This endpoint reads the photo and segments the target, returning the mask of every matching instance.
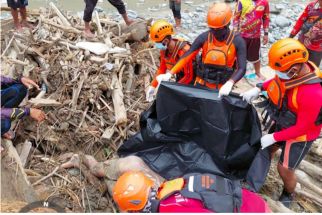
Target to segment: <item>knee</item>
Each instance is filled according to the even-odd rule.
[[[27,88],[22,84],[18,84],[14,85],[15,87],[15,88],[17,95],[19,95],[23,97],[25,97],[27,94]]]
[[[122,158],[119,160],[118,165],[120,172],[124,172],[132,170],[136,171],[140,171],[144,165],[144,163],[142,159],[136,156],[127,156],[129,157]]]
[[[11,124],[11,123],[10,119],[1,119],[1,136],[10,130]]]

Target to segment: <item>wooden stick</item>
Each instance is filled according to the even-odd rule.
[[[293,213],[295,212],[291,210],[286,207],[280,202],[279,201],[275,201],[269,197],[265,196],[265,198],[269,206],[273,212],[280,213]]]
[[[66,18],[55,5],[53,2],[50,2],[49,5],[55,12],[58,16],[62,22],[64,26],[70,27],[71,25],[67,19]]]
[[[295,192],[296,193],[299,195],[302,195],[305,199],[309,199],[316,203],[317,204],[321,207],[322,207],[322,200],[320,196],[317,196],[304,190],[300,189],[296,189]]]
[[[21,162],[23,167],[25,167],[27,162],[28,157],[32,146],[31,142],[28,140],[26,140],[23,144],[22,149],[20,155]]]
[[[14,40],[14,36],[12,36],[7,46],[1,55],[2,58],[4,56],[11,45],[13,40]]]
[[[314,184],[310,179],[310,177],[304,172],[300,170],[296,170],[295,173],[295,174],[297,177],[298,182],[303,186],[311,190],[315,193],[319,195],[320,196],[322,196],[322,189]]]
[[[83,113],[80,124],[78,126],[75,132],[78,132],[82,125],[84,121],[89,108],[89,106],[86,106],[86,108],[84,112]]]
[[[34,186],[47,179],[51,177],[58,171],[60,167],[58,165],[53,171],[46,176],[32,184]]]
[[[322,179],[322,168],[319,167],[307,161],[304,160],[303,159],[299,165],[299,169],[303,170],[305,172],[314,178],[321,181]]]
[[[77,30],[77,29],[70,26],[65,26],[57,24],[49,20],[44,18],[44,19],[41,20],[44,22],[44,23],[52,26],[62,30],[68,33],[70,33],[81,34],[81,31]]]
[[[115,71],[112,76],[112,84],[113,88],[112,95],[112,99],[114,107],[115,121],[116,125],[118,125],[125,124],[127,121],[127,116],[125,106],[123,100],[124,96],[123,94],[121,85],[117,77],[117,75]]]
[[[94,22],[95,22],[97,26],[97,30],[99,36],[100,35],[103,33],[103,29],[102,28],[99,16],[97,11],[95,9],[93,16],[94,14]]]

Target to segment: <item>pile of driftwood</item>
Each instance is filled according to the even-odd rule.
[[[72,202],[65,207],[75,211],[93,211],[101,205],[108,207],[107,199],[101,202],[96,198],[90,198],[98,194],[101,200],[102,194],[95,185],[97,179],[86,178],[90,183],[79,177],[72,179],[67,171],[55,168],[58,164],[56,159],[58,155],[68,152],[91,154],[100,160],[106,160],[114,156],[117,149],[128,136],[136,133],[139,129],[139,116],[149,105],[145,100],[145,91],[156,68],[157,60],[156,52],[146,40],[150,21],[139,19],[129,26],[109,19],[106,15],[94,12],[92,26],[96,34],[94,39],[85,39],[82,33],[83,25],[80,18],[61,11],[51,2],[48,8],[28,11],[29,21],[35,25],[34,29],[25,29],[23,33],[17,33],[10,27],[2,31],[1,61],[2,75],[17,77],[23,75],[37,81],[41,87],[41,92],[34,89],[29,89],[29,96],[24,105],[44,109],[48,119],[38,125],[28,117],[19,121],[15,127],[17,135],[16,147],[21,159],[20,167],[25,168],[30,181],[35,186],[45,183],[47,188],[51,187],[45,198],[53,195]],[[91,188],[86,189],[87,183]],[[0,8],[5,11],[9,8]],[[44,178],[48,173],[52,174]]]
[[[106,146],[114,152],[129,134],[134,134],[138,129],[137,119],[142,110],[146,109],[147,105],[144,98],[144,90],[150,80],[151,73],[155,68],[155,62],[152,51],[148,49],[149,43],[143,44],[137,41],[144,40],[147,35],[148,21],[140,20],[128,27],[111,20],[104,16],[100,17],[95,10],[93,17],[97,37],[89,42],[84,39],[82,34],[81,19],[70,15],[65,15],[51,2],[49,8],[30,12],[30,20],[36,24],[36,28],[21,34],[13,32],[5,35],[1,57],[4,65],[8,69],[4,73],[20,75],[24,68],[24,75],[38,80],[43,89],[35,97],[29,100],[28,104],[34,107],[43,107],[47,115],[47,120],[36,129],[33,123],[27,123],[24,127],[25,134],[24,138],[34,141],[51,153],[55,151],[72,151],[81,149],[86,153],[95,154]],[[95,152],[91,150],[94,146],[98,146]]]

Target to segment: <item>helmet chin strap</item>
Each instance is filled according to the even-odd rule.
[[[157,191],[155,189],[151,188],[151,190],[149,194],[148,200],[145,206],[142,210],[141,212],[146,213],[157,213],[158,211],[159,203],[160,203],[156,196],[157,196]]]

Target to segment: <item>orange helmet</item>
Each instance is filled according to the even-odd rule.
[[[215,3],[209,7],[207,18],[208,26],[215,29],[217,28],[221,28],[229,24],[232,18],[232,11],[229,5],[225,3]]]
[[[139,211],[143,209],[148,201],[149,194],[151,189],[153,185],[153,181],[146,176],[142,172],[134,171],[129,171],[120,176],[120,177],[117,181],[114,187],[113,194],[113,198],[114,200],[122,211]]]
[[[158,20],[151,26],[150,31],[150,38],[155,42],[160,42],[167,36],[173,35],[174,34],[174,30],[172,25],[168,22],[164,20]]]
[[[287,39],[282,39],[274,43],[271,47],[268,54],[269,61],[269,65],[272,69],[277,70],[282,72],[287,70],[293,65],[297,63],[303,63],[308,61],[309,54],[307,50],[303,44],[297,40],[295,39],[289,38],[285,38]]]

